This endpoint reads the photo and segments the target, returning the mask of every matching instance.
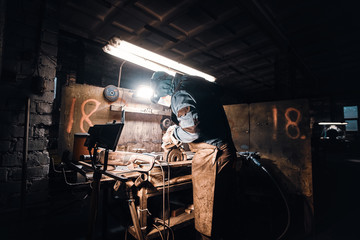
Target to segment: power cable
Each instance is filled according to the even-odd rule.
[[[123,66],[124,65],[126,61],[124,60],[121,64],[119,68],[118,80],[118,84],[117,87],[120,88],[120,83],[122,74],[122,70]]]
[[[257,166],[265,172],[270,178],[277,188],[285,204],[285,205],[287,212],[287,224],[283,231],[276,239],[276,240],[280,240],[285,235],[289,228],[291,219],[290,218],[290,210],[285,196],[283,193],[283,192],[278,184],[272,176],[267,170],[264,166],[260,165],[262,164],[253,156],[259,157],[259,153],[255,152],[239,152],[240,156],[246,157],[245,158],[246,160],[250,160]]]
[[[162,234],[160,229],[154,224],[152,225],[157,229],[162,240],[164,240],[164,238]]]
[[[161,163],[160,162],[156,160],[155,162],[159,164],[162,174],[163,186],[162,203],[163,222],[165,222],[165,195],[166,197],[165,190],[165,175],[164,170]],[[165,237],[167,236],[166,231],[165,225],[164,227],[164,233]]]

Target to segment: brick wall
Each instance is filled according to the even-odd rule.
[[[0,187],[0,211],[10,211],[20,207],[21,200],[25,200],[26,208],[47,200],[47,189],[50,160],[48,149],[50,130],[53,124],[52,116],[54,97],[54,79],[56,74],[58,26],[56,15],[57,8],[54,0],[47,1],[35,0],[30,1],[24,0],[17,1],[6,1],[6,5],[2,3],[2,13],[12,13],[5,14],[4,21],[0,21],[2,31],[0,42],[2,61],[2,67],[0,83]],[[26,142],[24,137],[26,110],[26,104],[29,97],[30,103],[28,150],[26,174],[26,194],[22,194],[21,189],[23,179],[22,171],[24,154],[23,149]]]

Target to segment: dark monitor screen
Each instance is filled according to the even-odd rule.
[[[95,125],[89,128],[89,132],[88,130],[89,135],[86,140],[84,145],[93,148],[96,144],[96,146],[115,151],[122,131],[124,124],[122,123],[113,123],[109,124],[101,124]]]

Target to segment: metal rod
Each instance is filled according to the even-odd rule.
[[[108,184],[105,184],[104,189],[103,187],[103,191],[102,212],[102,230],[103,240],[107,240],[108,238],[108,202],[108,196],[109,192],[108,188]]]
[[[129,208],[131,216],[134,226],[134,228],[137,240],[143,240],[143,236],[141,230],[137,213],[135,206],[135,200],[132,198],[131,197],[128,201]]]
[[[118,83],[117,87],[120,88],[120,83],[122,74],[122,70],[123,66],[124,65],[126,61],[124,60],[121,64],[119,70],[118,79]]]
[[[105,151],[105,155],[103,169],[105,172],[107,170],[108,160],[109,151],[107,148]]]
[[[22,166],[22,172],[21,193],[21,218],[24,219],[25,215],[26,195],[27,189],[26,184],[27,186],[27,168],[28,148],[29,128],[30,108],[31,101],[30,97],[27,97],[26,101],[25,110],[24,132],[24,134],[23,153]]]
[[[127,180],[129,179],[126,177],[121,176],[113,174],[107,171],[101,171],[101,173],[107,176],[115,179],[116,180],[122,181]],[[135,172],[133,171],[128,171],[131,172]]]
[[[88,225],[88,234],[86,239],[89,240],[93,240],[94,230],[95,230],[97,217],[98,211],[98,207],[100,191],[100,185],[101,173],[95,169],[94,174],[94,178],[93,176],[94,181],[92,183],[92,193],[90,205],[90,213]]]

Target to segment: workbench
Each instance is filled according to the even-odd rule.
[[[96,212],[100,187],[101,182],[110,181],[114,182],[114,190],[126,191],[128,195],[128,200],[132,223],[128,228],[128,232],[135,238],[140,240],[145,239],[152,239],[164,234],[164,225],[166,225],[167,233],[168,234],[175,229],[183,227],[193,223],[194,217],[192,199],[191,160],[193,153],[189,152],[185,161],[169,162],[163,161],[157,162],[154,166],[148,173],[140,172],[130,169],[126,166],[108,166],[107,170],[102,172],[98,186],[92,186],[93,190],[92,198],[94,198],[93,203],[92,212]],[[82,170],[83,176],[86,176],[87,182],[96,182],[96,172],[90,162],[82,161],[78,161],[76,166]],[[172,209],[169,199],[177,193],[182,194],[182,191],[187,191],[187,198],[183,205],[176,206],[176,209]],[[89,221],[95,222],[95,218]],[[96,213],[90,214],[96,216]]]

